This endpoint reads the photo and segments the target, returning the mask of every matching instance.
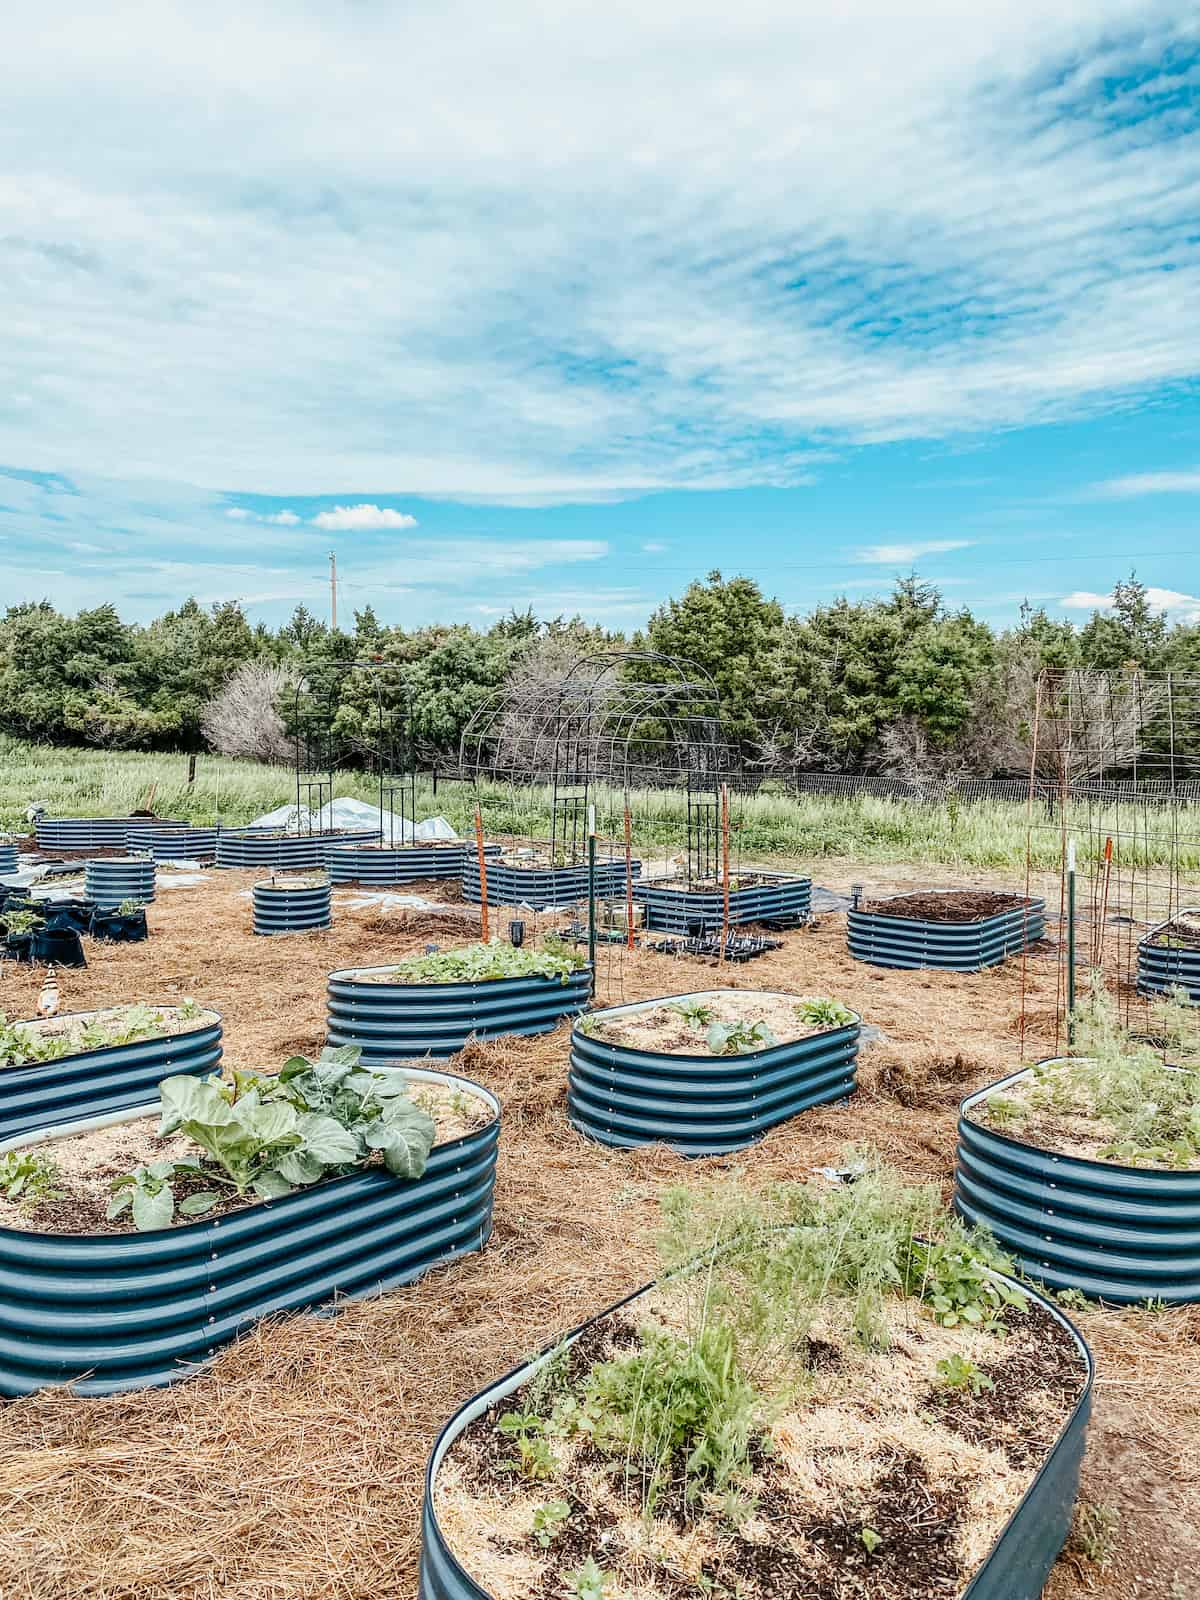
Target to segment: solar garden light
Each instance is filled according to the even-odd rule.
[[[850,892],[851,896],[852,909],[859,910],[864,892],[864,886],[861,884],[852,884]]]
[[[525,936],[525,921],[518,919],[510,921],[508,930],[511,944],[513,948],[520,948],[523,944]]]

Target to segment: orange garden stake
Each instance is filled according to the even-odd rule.
[[[721,785],[722,861],[723,914],[721,959],[723,963],[730,930],[729,817],[728,790],[726,785]]]
[[[626,878],[626,918],[627,924],[626,945],[629,950],[634,950],[633,905],[631,863],[631,817],[628,805],[624,809],[624,831]]]

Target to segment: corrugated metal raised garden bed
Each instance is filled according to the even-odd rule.
[[[407,959],[393,966],[347,969],[329,974],[327,1036],[332,1045],[360,1047],[365,1061],[382,1063],[450,1056],[463,1048],[469,1038],[536,1034],[551,1031],[566,1017],[586,1008],[592,987],[592,969],[574,952],[551,953],[527,947],[517,950],[496,942]]]
[[[252,886],[252,926],[255,935],[271,936],[311,932],[329,928],[332,922],[330,881],[323,876],[275,878]]]
[[[35,835],[38,848],[45,851],[71,851],[98,848],[126,849],[128,828],[135,819],[123,817],[117,818],[52,819],[44,818],[35,823]]]
[[[99,910],[110,910],[128,902],[144,905],[155,900],[155,864],[151,858],[130,856],[90,860],[85,863],[85,896],[93,901]]]
[[[29,1130],[120,1111],[152,1098],[161,1079],[176,1074],[203,1075],[220,1066],[222,1029],[219,1013],[190,1004],[157,1006],[135,1005],[61,1015],[47,1021],[36,1019],[0,1026],[0,1139],[10,1139]]]
[[[875,965],[905,969],[934,968],[970,972],[993,966],[1045,937],[1045,900],[987,891],[949,890],[945,891],[913,891],[847,911],[847,939],[853,958]]]
[[[578,904],[586,900],[589,892],[588,865],[525,865],[518,861],[498,859],[485,863],[489,904],[512,906],[527,905],[535,909]],[[625,896],[627,879],[625,860],[621,859],[597,860],[595,870],[595,891],[597,899]],[[463,896],[467,901],[480,902],[482,898],[479,864],[476,856],[470,855],[463,861],[461,883]],[[636,879],[641,871],[641,860],[632,860],[629,873]]]
[[[72,1382],[78,1395],[102,1395],[160,1385],[185,1377],[262,1317],[318,1307],[338,1299],[376,1294],[416,1280],[435,1264],[482,1248],[489,1238],[501,1109],[492,1094],[468,1080],[416,1070],[399,1074],[360,1073],[375,1086],[359,1092],[400,1108],[401,1142],[383,1153],[399,1175],[378,1161],[363,1164],[382,1137],[341,1129],[341,1143],[330,1144],[327,1116],[312,1128],[294,1108],[272,1099],[253,1113],[258,1142],[268,1139],[260,1117],[274,1118],[273,1151],[286,1150],[299,1172],[272,1154],[274,1182],[241,1199],[227,1199],[210,1215],[188,1215],[189,1200],[208,1203],[200,1188],[220,1169],[209,1158],[202,1173],[177,1166],[166,1179],[118,1180],[112,1190],[126,1210],[84,1233],[38,1231],[36,1211],[14,1224],[10,1204],[0,1227],[0,1395],[19,1396],[51,1384]],[[58,1137],[144,1148],[154,1131],[145,1120],[161,1109],[155,1103],[58,1132]],[[55,1145],[39,1132],[2,1148],[25,1158],[54,1159]],[[172,1220],[158,1221],[165,1188],[181,1192]],[[409,1129],[423,1120],[429,1132],[418,1148]],[[163,1085],[164,1107],[175,1086],[192,1080],[171,1079]],[[71,1199],[82,1194],[76,1156]],[[305,1181],[306,1162],[325,1176]],[[442,1138],[445,1125],[465,1130]]]
[[[771,1128],[812,1106],[847,1097],[854,1089],[861,1018],[836,1002],[755,990],[719,989],[638,1002],[588,1013],[572,1029],[568,1090],[569,1118],[580,1133],[603,1144],[625,1148],[660,1142],[687,1156],[713,1155],[747,1148]]]
[[[357,883],[376,886],[394,886],[424,880],[460,878],[466,859],[475,857],[476,846],[470,841],[447,841],[439,843],[415,843],[399,845],[343,845],[330,850],[328,859],[331,878],[334,883]],[[485,844],[484,851],[486,859],[498,858],[503,846]]]
[[[1200,1004],[1200,909],[1186,909],[1154,929],[1137,946],[1137,991],[1143,995],[1164,994],[1181,989],[1191,1004]]]
[[[645,906],[645,927],[680,934],[719,932],[724,922],[725,898],[721,884],[689,884],[682,880],[664,878],[639,881],[633,888],[634,899]],[[811,913],[812,879],[771,873],[740,874],[731,880],[728,899],[730,926],[763,922],[782,927],[799,927],[808,921]]]
[[[1150,1301],[1174,1304],[1200,1300],[1200,1153],[1167,1146],[1139,1149],[1127,1140],[1101,1147],[1095,1137],[1073,1137],[1073,1129],[1090,1132],[1092,1112],[1059,1105],[1046,1144],[1073,1145],[1074,1149],[1042,1148],[1027,1105],[1091,1063],[1056,1058],[1014,1073],[963,1100],[960,1110],[955,1185],[955,1207],[969,1222],[987,1226],[1024,1273],[1057,1291],[1068,1290],[1121,1305]],[[1190,1086],[1195,1074],[1167,1068]],[[1192,1101],[1200,1107],[1200,1088]]]
[[[378,838],[378,830],[346,830],[293,834],[275,830],[222,830],[217,835],[215,850],[216,868],[240,868],[261,867],[299,869],[327,866],[330,852],[339,846]]]
[[[492,1600],[497,1595],[703,1594],[717,1548],[726,1591],[801,1600],[820,1593],[875,1600],[941,1595],[954,1600],[1037,1600],[1070,1529],[1091,1405],[1093,1362],[1085,1342],[1057,1307],[994,1265],[986,1246],[939,1223],[933,1238],[894,1233],[896,1187],[814,1202],[746,1200],[732,1187],[727,1221],[675,1200],[664,1221],[672,1274],[612,1307],[475,1395],[444,1427],[428,1459],[422,1520],[419,1600]],[[846,1236],[876,1239],[892,1270],[887,1291],[858,1273]],[[681,1220],[693,1229],[691,1261],[679,1254]]]

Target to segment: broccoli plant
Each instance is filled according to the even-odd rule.
[[[776,1036],[766,1022],[761,1020],[751,1024],[744,1021],[739,1021],[728,1023],[714,1022],[707,1028],[706,1041],[710,1053],[717,1056],[742,1054],[774,1046],[777,1042]]]

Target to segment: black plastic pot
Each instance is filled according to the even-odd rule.
[[[34,963],[79,968],[87,965],[80,934],[73,928],[48,926],[32,935],[31,959]]]
[[[45,918],[48,930],[52,931],[61,929],[72,930],[80,934],[89,933],[96,908],[94,901],[84,898],[42,903],[40,912]]]
[[[6,959],[19,963],[28,964],[33,961],[33,946],[34,934],[32,932],[23,934],[8,934],[4,940],[4,950]]]
[[[470,1080],[417,1072],[416,1081],[447,1083],[482,1098],[494,1114],[486,1127],[435,1147],[420,1180],[398,1181],[381,1166],[367,1167],[220,1218],[184,1220],[172,1227],[140,1233],[56,1235],[26,1227],[0,1227],[0,1396],[16,1397],[72,1381],[74,1395],[90,1397],[159,1386],[187,1377],[260,1319],[379,1293],[416,1281],[434,1266],[482,1249],[490,1236],[501,1110],[495,1097]],[[0,1149],[37,1145],[46,1138],[158,1113],[158,1101],[144,1099],[129,1110],[28,1133]]]
[[[1072,1413],[1014,1511],[956,1600],[1039,1600],[1052,1567],[1070,1532],[1091,1408],[1094,1367],[1092,1354],[1079,1332],[1055,1305],[1024,1285],[1004,1279],[1047,1312],[1074,1337],[1086,1375],[1085,1387]],[[435,1487],[439,1470],[452,1444],[476,1417],[515,1395],[548,1362],[607,1317],[628,1307],[654,1286],[650,1284],[548,1346],[540,1356],[513,1369],[462,1406],[441,1431],[428,1458],[422,1514],[418,1600],[493,1600],[492,1594],[461,1567],[439,1525],[435,1507]]]
[[[124,915],[114,910],[96,910],[93,915],[89,931],[95,939],[110,942],[140,942],[149,936],[145,908]]]

